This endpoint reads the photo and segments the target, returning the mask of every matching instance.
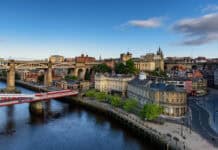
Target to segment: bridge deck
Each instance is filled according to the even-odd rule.
[[[38,93],[34,95],[36,96],[29,95],[29,98],[25,93],[25,97],[24,94],[16,94],[16,97],[13,97],[13,100],[8,99],[10,100],[4,99],[3,101],[3,98],[11,98],[12,96],[12,94],[0,94],[0,99],[1,97],[0,103],[0,107],[3,106],[16,105],[14,104],[30,103],[40,101],[44,101],[52,99],[64,97],[69,96],[74,96],[78,94],[78,91],[74,91],[68,90],[69,91],[64,90],[66,91],[60,91],[44,93]]]

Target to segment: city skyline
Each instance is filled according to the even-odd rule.
[[[62,55],[66,57],[78,56],[82,53],[99,58],[100,55],[102,58],[119,57],[120,53],[130,51],[136,57],[149,52],[156,52],[159,46],[163,49],[165,56],[192,56],[190,57],[205,56],[211,58],[218,57],[218,4],[215,0],[201,1],[194,0],[186,1],[176,1],[168,0],[164,2],[156,0],[154,1],[125,1],[125,3],[121,1],[100,1],[96,0],[80,1],[38,1],[36,2],[23,0],[19,4],[12,1],[2,2],[0,8],[0,18],[2,22],[0,26],[0,56],[6,58],[47,58],[51,55],[55,54]]]

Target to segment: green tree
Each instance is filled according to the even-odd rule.
[[[85,96],[93,98],[95,98],[96,92],[94,89],[89,89],[91,90],[86,91]]]
[[[93,69],[95,72],[102,73],[109,73],[113,70],[105,64],[99,64],[95,66],[94,65]]]
[[[125,111],[130,112],[136,112],[136,110],[138,106],[138,101],[137,101],[134,99],[127,99],[124,103],[123,108]]]
[[[130,60],[126,61],[125,65],[124,63],[117,63],[115,66],[115,72],[119,74],[135,74],[137,71],[137,69],[136,69],[133,61],[132,60],[131,58]]]
[[[121,98],[118,96],[112,96],[114,97],[110,97],[112,98],[111,101],[111,105],[117,107],[122,107],[123,104]]]
[[[163,77],[167,77],[167,76],[166,72],[163,71],[157,68],[149,74],[153,75],[151,76]]]
[[[95,98],[99,101],[101,101],[104,102],[102,101],[106,102],[106,100],[107,94],[104,92],[98,92],[95,94]]]
[[[118,74],[127,74],[126,66],[122,63],[118,63],[116,64],[115,65],[115,72]]]
[[[2,78],[3,77],[7,77],[7,71],[6,70],[2,70],[1,73]]]
[[[90,72],[88,71],[86,71],[85,76],[85,80],[90,80],[91,76]]]
[[[160,106],[156,104],[145,104],[142,110],[141,111],[141,116],[142,118],[146,118],[148,120],[153,120],[157,118],[162,112],[163,114],[163,108]]]
[[[19,75],[16,71],[15,76],[15,80],[20,80],[21,79],[20,74]]]
[[[74,80],[75,80],[79,79],[75,76],[71,75],[67,75],[63,78],[67,81]]]
[[[37,79],[39,81],[37,82],[43,83],[44,81],[44,75],[39,75]]]
[[[132,59],[131,59],[127,61],[126,62],[126,68],[128,69],[126,69],[129,74],[135,74],[136,73],[136,69],[134,63]]]

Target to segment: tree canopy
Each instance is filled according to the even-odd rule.
[[[153,75],[151,76],[163,77],[167,77],[167,76],[166,72],[163,71],[157,68],[149,74]]]
[[[112,69],[105,64],[99,64],[95,66],[94,65],[93,69],[95,72],[102,73],[111,73]]]
[[[67,81],[73,80],[77,80],[78,78],[76,76],[70,75],[66,75],[64,79]]]
[[[124,104],[123,107],[124,110],[128,112],[136,112],[136,110],[138,106],[138,101],[137,101],[134,99],[127,99]]]
[[[163,108],[160,106],[156,104],[145,104],[142,110],[141,109],[141,114],[142,118],[146,118],[148,120],[153,120],[157,118],[163,111]]]
[[[120,62],[121,63],[117,63],[115,66],[115,72],[118,74],[134,74],[138,71],[137,70],[135,67],[134,63],[131,59],[127,61],[126,62],[125,64]]]

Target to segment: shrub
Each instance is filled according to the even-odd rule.
[[[96,93],[97,92],[93,89],[86,91],[85,96],[93,98],[95,98]]]
[[[138,106],[138,101],[137,101],[134,99],[127,99],[124,103],[123,108],[125,111],[130,112],[136,112],[136,110]]]
[[[111,100],[111,105],[116,107],[120,107],[124,104],[123,103],[120,97],[118,96],[113,96]]]
[[[104,92],[98,92],[95,94],[95,98],[100,101],[106,101],[107,94]]]
[[[159,115],[163,112],[163,108],[160,106],[156,104],[145,104],[142,110],[141,111],[141,116],[142,118],[146,118],[148,120],[153,120],[157,118],[158,118]]]

